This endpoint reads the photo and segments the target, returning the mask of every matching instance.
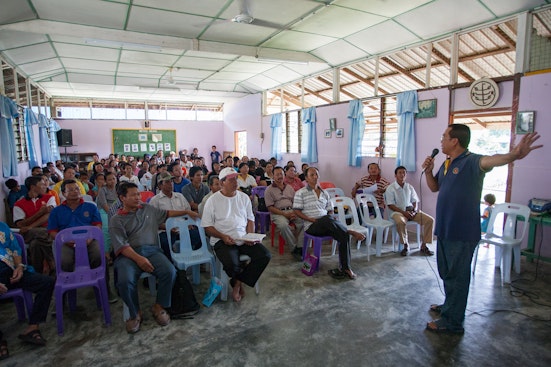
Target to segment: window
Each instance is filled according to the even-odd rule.
[[[364,107],[365,128],[362,143],[362,156],[371,157],[396,157],[397,149],[397,127],[396,104],[396,96],[390,96],[388,97],[375,98],[363,101]],[[382,144],[384,148],[381,153],[379,146]]]
[[[283,114],[282,131],[282,152],[289,153],[299,153],[301,152],[300,148],[302,136],[302,124],[300,119],[301,115],[300,110],[288,112]]]
[[[21,117],[16,119],[12,119],[12,126],[14,134],[14,137],[18,162],[27,161],[28,159],[28,149],[26,140],[26,136],[23,122]],[[23,115],[20,110],[20,115]]]

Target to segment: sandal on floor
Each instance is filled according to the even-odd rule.
[[[439,319],[427,323],[426,328],[426,330],[439,334],[464,334],[464,328],[456,329],[451,329],[446,326],[442,320],[443,319]]]
[[[17,337],[20,339],[24,342],[30,344],[41,346],[45,346],[46,345],[46,341],[42,336],[40,330],[33,330],[25,334],[21,334]]]
[[[429,310],[429,311],[434,312],[438,314],[440,314],[442,311],[442,306],[444,305],[432,304],[431,303]]]
[[[332,269],[328,271],[329,274],[332,278],[342,280],[340,279],[344,279],[348,275],[339,269],[337,267],[336,269]]]
[[[405,248],[400,252],[401,256],[407,256],[408,254],[408,248]]]
[[[346,276],[351,280],[355,280],[357,277],[357,275],[350,269],[347,270],[349,271],[343,271],[343,272],[345,275]]]
[[[429,249],[429,248],[425,246],[420,249],[420,253],[425,255],[428,256],[433,256],[434,254],[434,252]]]
[[[9,357],[9,352],[7,342],[6,340],[1,340],[0,343],[0,361]]]
[[[171,320],[169,315],[165,309],[158,305],[154,305],[151,310],[154,318],[157,323],[161,326],[165,326],[169,324]]]

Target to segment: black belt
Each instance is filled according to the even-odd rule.
[[[278,209],[283,211],[288,210],[293,210],[293,208],[291,207],[288,207],[284,208]]]

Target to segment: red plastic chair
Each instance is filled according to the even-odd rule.
[[[331,182],[320,182],[319,184],[322,189],[332,188],[336,188],[336,186]]]
[[[65,229],[59,232],[56,236],[54,244],[54,251],[56,262],[56,273],[57,277],[54,291],[55,293],[58,335],[63,335],[63,297],[66,292],[69,292],[69,305],[72,312],[76,309],[76,290],[79,288],[93,286],[95,293],[98,307],[103,309],[105,324],[111,326],[111,317],[107,291],[107,286],[105,276],[105,259],[103,234],[102,230],[94,226],[79,226]],[[75,266],[74,271],[68,272],[62,270],[61,265],[61,249],[67,242],[74,242],[75,246]],[[97,241],[100,253],[101,263],[99,267],[92,269],[90,267],[87,248],[89,239],[94,239]]]
[[[32,311],[33,302],[32,293],[28,291],[24,291],[23,289],[18,288],[16,289],[12,289],[1,295],[0,294],[0,299],[8,299],[13,298],[16,308],[19,321],[23,321],[26,319],[25,314],[25,307],[26,307],[29,318]],[[23,264],[27,264],[27,260],[26,249],[23,237],[15,232],[14,235],[21,249],[21,254]]]
[[[141,201],[145,203],[149,202],[149,201],[155,194],[151,191],[141,191],[140,193]]]

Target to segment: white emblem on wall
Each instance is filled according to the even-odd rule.
[[[499,87],[492,79],[484,77],[472,83],[469,92],[469,97],[471,101],[476,107],[483,108],[489,108],[495,105],[499,98]]]

